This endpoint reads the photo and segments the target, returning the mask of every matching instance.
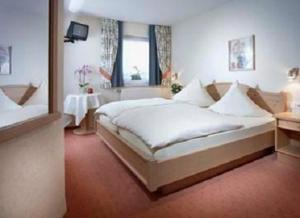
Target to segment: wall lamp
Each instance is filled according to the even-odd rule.
[[[288,77],[289,81],[293,81],[296,80],[299,75],[299,68],[295,68],[291,69],[288,73]]]

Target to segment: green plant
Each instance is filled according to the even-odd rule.
[[[178,83],[175,83],[171,85],[171,90],[173,94],[177,94],[178,93],[182,90],[183,86]]]
[[[79,84],[80,89],[81,88],[84,88],[89,86],[89,83],[85,83],[83,84]]]
[[[131,80],[141,80],[142,79],[140,74],[132,74],[131,76]]]
[[[131,74],[131,80],[142,80],[141,73],[140,75],[140,71],[137,66],[134,66],[133,68],[136,72]]]

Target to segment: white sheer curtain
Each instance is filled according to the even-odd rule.
[[[100,73],[109,85],[109,87],[111,86],[111,82],[113,70],[116,59],[118,47],[118,37],[119,33],[118,26],[118,22],[119,21],[105,18],[101,20],[101,47],[102,49],[101,56]]]
[[[158,58],[160,68],[162,72],[162,79],[165,80],[170,80],[171,78],[171,56],[172,48],[171,50],[172,44],[172,34],[171,27],[169,26],[155,26],[155,30],[157,46]]]

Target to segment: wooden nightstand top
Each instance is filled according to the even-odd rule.
[[[281,113],[275,114],[275,117],[280,120],[284,120],[294,122],[300,123],[300,113],[284,112],[285,113]]]

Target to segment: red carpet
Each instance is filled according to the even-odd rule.
[[[170,217],[175,218],[219,218],[286,218],[300,217],[300,160],[288,157],[277,158],[275,154],[256,161],[221,175],[178,192],[158,199],[153,198],[143,189],[139,183],[100,140],[97,136],[76,136],[67,130],[66,135],[66,192],[68,211],[65,218],[122,218],[131,217],[138,218],[151,217],[166,218]]]

